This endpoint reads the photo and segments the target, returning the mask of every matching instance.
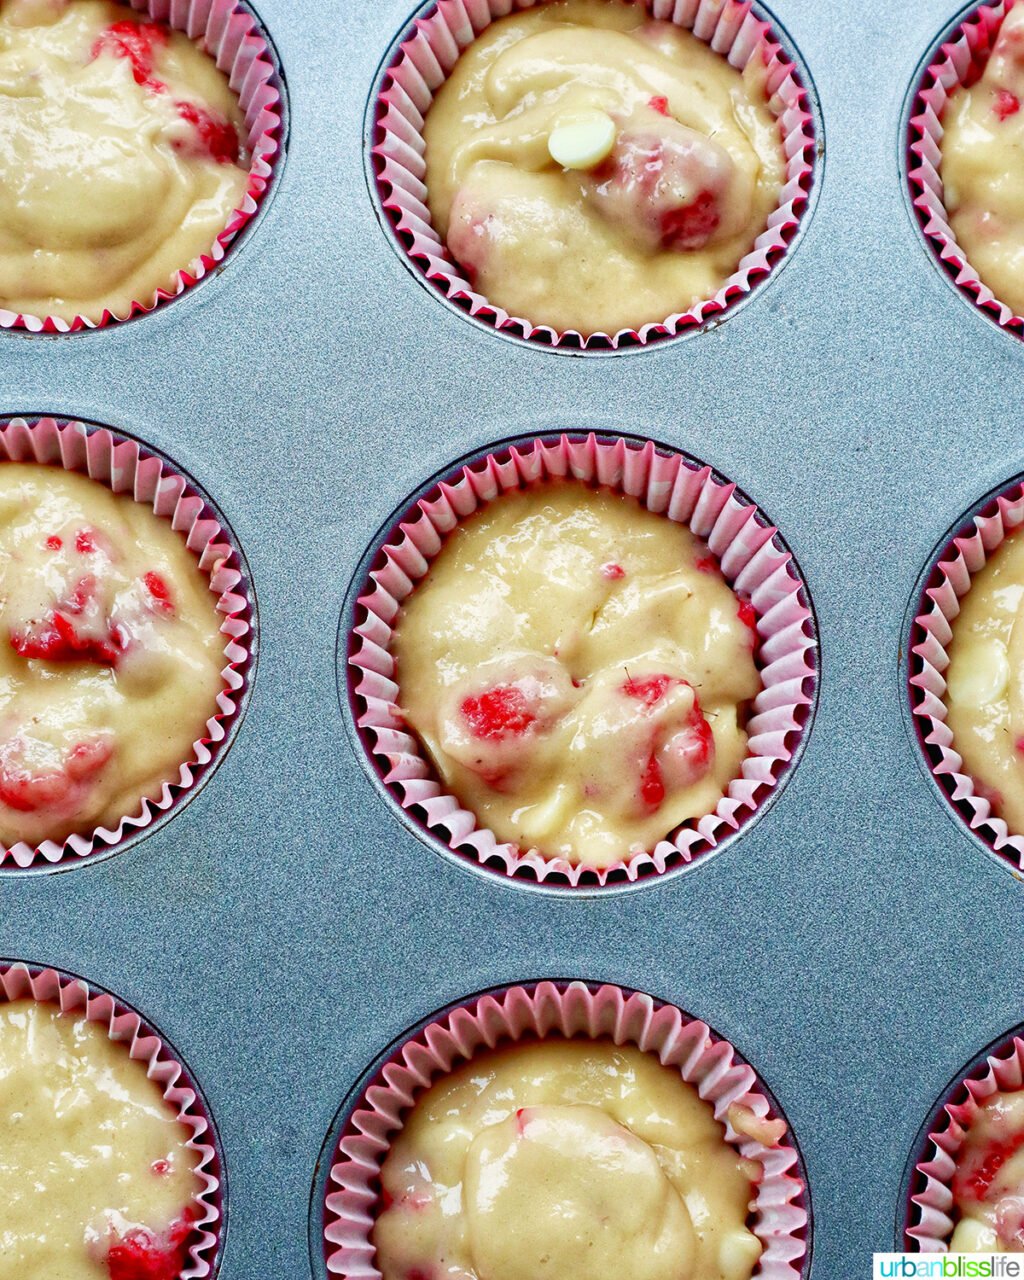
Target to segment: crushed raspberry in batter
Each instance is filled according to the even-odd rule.
[[[51,535],[46,539],[45,544],[46,548],[52,551],[57,551],[61,549],[63,545],[62,539],[57,535]]]
[[[84,782],[101,770],[111,758],[112,748],[109,743],[99,740],[76,745],[69,754],[62,768],[41,773],[32,773],[12,761],[8,754],[0,755],[0,802],[19,812],[30,812],[62,803],[70,797],[76,785]]]
[[[667,675],[659,675],[640,679],[628,678],[621,687],[623,692],[628,696],[639,700],[648,708],[653,707],[664,695],[672,684],[680,682]]]
[[[144,575],[143,582],[156,608],[161,612],[169,614],[174,614],[174,605],[169,586],[163,578],[157,573],[150,571]]]
[[[497,686],[476,697],[470,696],[463,700],[460,710],[475,737],[487,740],[497,740],[505,737],[524,734],[536,720],[521,689],[514,686]]]
[[[661,770],[656,755],[652,752],[648,759],[641,779],[640,792],[641,798],[646,808],[652,812],[658,809],[664,801],[666,792]]]
[[[158,92],[164,90],[166,86],[161,82],[153,78],[157,50],[166,46],[168,39],[167,31],[159,23],[124,21],[113,22],[95,41],[91,52],[94,59],[105,51],[130,62],[136,83]]]
[[[1004,88],[1000,88],[996,91],[993,111],[1001,122],[1020,111],[1020,101],[1014,93]]]
[[[690,204],[666,210],[661,216],[660,227],[662,242],[666,249],[685,249],[703,246],[717,229],[720,222],[720,216],[717,199],[714,193],[706,190],[700,192]]]
[[[667,97],[660,95],[654,95],[649,100],[649,105],[651,109],[665,117],[669,116],[669,106]]]
[[[757,623],[757,618],[756,613],[752,605],[749,601],[741,601],[737,613],[738,618],[742,623],[753,631],[756,631]]]
[[[606,580],[613,581],[622,579],[626,573],[625,569],[620,565],[616,563],[609,562],[601,567],[601,574]]]
[[[144,1227],[135,1229],[110,1247],[106,1262],[110,1280],[178,1280],[187,1262],[186,1244],[192,1229],[192,1214],[188,1211],[172,1225],[162,1239]]]
[[[101,665],[116,665],[124,649],[124,639],[118,628],[108,626],[105,635],[91,635],[77,629],[74,619],[79,618],[95,603],[97,580],[89,574],[79,580],[68,598],[60,602],[39,624],[21,631],[10,631],[10,643],[15,652],[26,659],[39,659],[53,662],[72,661],[91,661]]]
[[[190,102],[178,101],[175,105],[180,117],[193,126],[203,149],[218,163],[237,163],[239,159],[239,141],[237,133],[231,122],[196,104]]]
[[[958,1195],[980,1201],[984,1201],[1002,1165],[1024,1145],[1024,1131],[1004,1141],[993,1140],[980,1163],[969,1171],[958,1171],[957,1178],[959,1185]]]

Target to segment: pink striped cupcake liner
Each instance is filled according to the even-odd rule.
[[[572,330],[563,332],[516,317],[475,291],[433,228],[426,200],[423,122],[436,93],[451,72],[462,51],[494,21],[518,9],[531,8],[537,0],[439,0],[423,17],[417,17],[399,39],[371,108],[369,157],[377,198],[398,247],[418,275],[458,309],[497,331],[555,348],[594,350],[643,346],[697,328],[734,307],[759,282],[779,268],[809,208],[814,175],[816,137],[810,97],[797,66],[782,47],[770,23],[758,17],[751,0],[638,0],[654,19],[671,22],[690,31],[741,71],[756,58],[765,66],[768,103],[777,120],[786,160],[785,182],[766,229],[715,296],[667,317],[655,317],[641,328],[586,335]]]
[[[921,76],[910,109],[907,146],[907,176],[911,199],[921,230],[940,263],[965,298],[1005,329],[1020,335],[1024,332],[1024,318],[1018,316],[981,281],[949,224],[945,207],[941,171],[941,144],[944,133],[942,117],[950,95],[960,86],[968,87],[978,79],[990,55],[1003,20],[1015,0],[997,0],[974,7],[946,41],[942,43]]]
[[[145,1065],[148,1078],[160,1088],[165,1102],[190,1135],[186,1146],[197,1155],[196,1175],[199,1186],[190,1207],[195,1217],[188,1245],[188,1263],[181,1273],[181,1280],[201,1280],[214,1275],[218,1267],[226,1213],[223,1162],[213,1124],[202,1095],[175,1051],[137,1012],[106,991],[92,986],[82,979],[57,970],[18,962],[0,962],[0,1003],[29,999],[58,1006],[63,1014],[76,1019],[83,1019],[103,1028],[111,1040],[123,1045],[128,1056]]]
[[[639,1047],[679,1073],[713,1109],[729,1143],[763,1168],[749,1225],[764,1247],[754,1275],[762,1280],[796,1280],[806,1274],[810,1258],[809,1200],[798,1153],[784,1117],[750,1066],[705,1024],[650,996],[609,985],[544,982],[514,986],[476,997],[435,1017],[400,1043],[352,1104],[333,1152],[324,1195],[323,1244],[327,1275],[348,1280],[381,1280],[371,1237],[380,1202],[380,1170],[393,1138],[416,1099],[438,1079],[473,1057],[502,1045],[552,1037],[592,1039]],[[737,1107],[747,1109],[758,1122],[736,1129]],[[765,1133],[769,1146],[746,1131],[761,1127],[763,1121],[782,1136]]]
[[[105,850],[113,850],[153,824],[206,779],[229,740],[248,689],[254,639],[252,607],[238,552],[206,500],[162,458],[111,430],[78,421],[43,418],[0,418],[0,461],[42,463],[86,475],[117,493],[128,494],[170,523],[193,553],[216,599],[224,642],[223,686],[202,737],[193,742],[190,758],[182,762],[176,776],[166,779],[157,797],[144,799],[137,813],[125,816],[115,829],[102,828],[34,846],[21,842],[8,848],[0,846],[0,871],[72,866]]]
[[[971,1124],[983,1104],[996,1092],[1024,1089],[1024,1040],[1013,1034],[986,1053],[977,1065],[948,1089],[915,1153],[906,1212],[905,1249],[926,1253],[948,1253],[951,1236],[957,1221],[952,1188],[958,1157]]]
[[[0,307],[0,328],[26,330],[36,333],[62,333],[98,328],[154,310],[160,304],[180,296],[219,266],[241,231],[253,220],[275,175],[282,154],[283,138],[282,122],[284,107],[276,57],[263,31],[244,0],[125,0],[131,7],[197,41],[226,76],[239,101],[244,120],[243,145],[249,156],[249,178],[245,195],[208,251],[179,271],[172,289],[160,288],[152,296],[135,300],[123,315],[106,310],[98,320],[78,315],[70,322],[60,317],[19,314]]]
[[[408,819],[438,845],[474,865],[517,880],[556,886],[611,886],[657,876],[709,853],[752,821],[780,789],[803,749],[813,714],[818,684],[817,637],[808,591],[794,559],[779,537],[777,529],[737,488],[704,465],[654,444],[592,434],[583,437],[533,436],[457,467],[409,508],[378,548],[366,583],[358,595],[348,655],[349,692],[360,740],[373,772]],[[732,589],[751,602],[756,615],[758,664],[763,685],[747,725],[749,755],[714,812],[669,834],[653,848],[603,869],[580,866],[499,840],[442,787],[401,714],[390,643],[397,614],[457,523],[503,493],[566,477],[636,497],[648,509],[686,526],[709,545]]]
[[[952,626],[972,580],[1010,533],[1024,523],[1024,485],[1016,479],[984,504],[938,554],[919,601],[910,632],[909,694],[915,733],[932,776],[951,807],[978,840],[1017,870],[1024,869],[1024,833],[1012,833],[965,769],[947,721],[945,673],[949,664],[947,648],[953,636]]]

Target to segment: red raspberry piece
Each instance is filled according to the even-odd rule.
[[[653,707],[664,695],[675,680],[667,675],[658,675],[642,679],[628,678],[621,687],[623,692],[628,696],[639,700],[648,708]]]
[[[625,570],[621,565],[610,562],[601,567],[601,574],[606,580],[613,581],[622,579],[626,574]]]
[[[35,775],[0,755],[0,802],[19,812],[31,812],[61,803],[67,799],[76,783],[81,783],[101,770],[113,755],[113,749],[107,741],[100,740],[79,744],[71,751],[62,768]]]
[[[181,118],[193,126],[203,149],[218,163],[237,163],[239,158],[239,139],[234,125],[224,118],[194,103],[179,101],[174,104]]]
[[[695,566],[697,570],[703,573],[714,574],[719,572],[719,564],[713,555],[708,556],[697,559]]]
[[[110,1280],[178,1280],[187,1262],[186,1243],[191,1232],[193,1219],[189,1211],[175,1222],[162,1239],[146,1228],[136,1228],[112,1244],[108,1252],[106,1262]]]
[[[656,755],[652,752],[648,759],[641,778],[640,791],[641,799],[649,811],[653,812],[659,808],[665,799],[665,788],[661,770]]]
[[[476,697],[470,696],[463,700],[460,709],[474,736],[487,740],[498,740],[506,737],[525,733],[536,720],[536,716],[531,712],[526,698],[522,690],[515,686],[496,686]]]
[[[167,1159],[161,1158],[154,1161],[151,1166],[151,1171],[154,1175],[162,1177],[167,1175],[171,1169],[171,1164]]]
[[[162,612],[169,614],[174,614],[174,605],[169,586],[163,577],[151,570],[144,575],[143,582],[155,606]]]
[[[737,611],[737,615],[742,624],[756,632],[757,622],[757,618],[756,613],[750,601],[741,601]]]
[[[45,541],[46,548],[52,551],[57,551],[61,549],[63,545],[62,539],[57,535],[50,535]]]
[[[70,661],[92,661],[102,665],[116,665],[124,646],[122,635],[116,628],[110,629],[105,637],[85,635],[76,629],[71,617],[80,617],[95,600],[97,584],[93,576],[85,575],[76,585],[69,598],[51,611],[50,615],[32,629],[9,632],[9,641],[15,652],[27,659],[40,659],[53,662]]]
[[[76,533],[75,542],[75,550],[81,554],[90,554],[96,551],[97,548],[93,529],[83,528]]]
[[[1013,1136],[1006,1141],[993,1140],[979,1163],[962,1174],[959,1178],[960,1185],[959,1194],[968,1196],[980,1202],[985,1199],[1000,1169],[1006,1161],[1024,1146],[1024,1132]]]
[[[157,49],[164,47],[168,40],[168,33],[160,24],[123,20],[111,24],[94,42],[91,53],[94,59],[104,52],[109,52],[130,62],[135,82],[158,93],[167,87],[153,77]]]
[[[660,227],[662,242],[666,248],[683,249],[702,247],[719,226],[720,218],[716,195],[706,190],[700,192],[690,204],[668,210],[661,216]]]
[[[654,95],[649,100],[649,107],[666,118],[669,114],[669,106],[667,97],[660,95]]]
[[[999,120],[1002,121],[1019,112],[1020,108],[1020,101],[1014,93],[1004,88],[998,88],[996,92],[993,110]]]

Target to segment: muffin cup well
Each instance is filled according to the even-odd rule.
[[[138,813],[126,815],[114,829],[100,827],[88,833],[74,834],[61,843],[49,839],[35,847],[22,842],[0,850],[0,872],[12,866],[20,871],[36,866],[73,865],[102,849],[115,847],[149,826],[204,778],[228,739],[246,692],[253,639],[252,609],[240,565],[240,557],[208,503],[164,459],[108,429],[49,417],[0,419],[0,466],[6,461],[48,464],[87,476],[117,493],[129,494],[171,524],[197,558],[198,567],[208,578],[222,621],[220,631],[224,639],[222,685],[214,714],[207,720],[205,735],[193,743],[191,756],[180,765],[177,777],[167,778],[157,799],[143,799]]]
[[[765,1280],[798,1280],[809,1261],[809,1217],[807,1191],[800,1174],[798,1154],[788,1134],[771,1148],[733,1129],[727,1111],[738,1103],[760,1118],[783,1119],[764,1094],[755,1071],[704,1024],[649,996],[610,985],[544,982],[484,994],[447,1012],[404,1040],[354,1101],[334,1152],[324,1200],[324,1246],[327,1274],[353,1280],[380,1280],[371,1233],[380,1200],[380,1170],[394,1136],[417,1097],[439,1078],[478,1054],[502,1045],[552,1036],[610,1041],[617,1045],[633,1045],[655,1056],[695,1088],[725,1128],[725,1139],[746,1157],[761,1163],[765,1174],[758,1186],[751,1227],[765,1248],[754,1275]]]
[[[959,1079],[947,1091],[928,1133],[918,1145],[917,1158],[912,1169],[904,1237],[904,1248],[925,1253],[947,1253],[956,1222],[952,1184],[958,1157],[971,1123],[986,1100],[998,1091],[1012,1091],[1024,1088],[1024,1041],[1012,1034],[989,1051],[973,1070]]]
[[[211,56],[237,94],[244,119],[243,143],[250,156],[248,185],[244,197],[208,251],[178,271],[172,289],[160,288],[152,294],[134,301],[122,315],[106,309],[98,319],[77,315],[70,322],[60,317],[23,314],[0,308],[0,328],[49,333],[64,333],[97,328],[154,310],[160,303],[180,296],[221,264],[235,238],[255,216],[274,175],[282,144],[283,103],[275,56],[255,17],[241,0],[123,0],[134,9],[189,36]]]
[[[941,175],[943,126],[942,117],[950,95],[961,86],[969,87],[979,78],[991,52],[1003,20],[1015,0],[995,0],[973,8],[923,70],[910,107],[907,144],[907,174],[910,196],[921,230],[939,262],[965,297],[1002,327],[1021,336],[1024,332],[1024,319],[1013,312],[980,278],[969,262],[948,221]]]
[[[196,1176],[200,1187],[191,1204],[195,1217],[188,1245],[188,1265],[181,1275],[196,1280],[213,1275],[218,1265],[225,1220],[225,1204],[223,1162],[210,1116],[200,1092],[173,1049],[135,1011],[107,992],[91,988],[87,981],[51,968],[0,961],[0,1004],[26,999],[59,1006],[62,1012],[102,1026],[111,1040],[123,1044],[128,1056],[145,1065],[148,1078],[160,1088],[164,1101],[191,1135],[186,1146],[197,1155]]]
[[[953,624],[960,611],[960,600],[969,592],[972,580],[1011,532],[1024,524],[1024,485],[1016,479],[982,506],[962,531],[952,538],[937,556],[920,598],[909,634],[909,695],[914,727],[927,767],[955,813],[985,846],[999,855],[1015,869],[1024,869],[1024,833],[1011,833],[1004,820],[994,814],[990,802],[977,792],[973,778],[966,772],[947,721],[945,673],[949,665],[948,646],[953,638]]]
[[[348,643],[349,689],[360,740],[381,782],[397,804],[451,851],[509,877],[558,884],[602,886],[659,874],[710,851],[752,819],[779,786],[800,751],[810,723],[817,690],[817,639],[808,593],[793,557],[765,517],[730,484],[704,465],[653,445],[591,434],[579,439],[565,435],[529,438],[457,468],[408,510],[380,546],[355,605],[355,624]],[[668,834],[655,848],[603,869],[573,865],[501,842],[444,789],[399,712],[394,660],[389,648],[396,615],[456,524],[501,494],[538,482],[568,478],[633,496],[649,510],[686,526],[709,545],[731,587],[750,599],[757,617],[758,666],[763,684],[747,724],[748,752],[739,775],[713,813]]]
[[[377,197],[399,248],[420,276],[463,312],[497,330],[547,346],[571,349],[617,349],[674,337],[721,315],[779,265],[809,206],[816,142],[807,89],[767,23],[755,16],[751,0],[637,0],[653,17],[690,30],[740,71],[756,58],[765,65],[768,102],[777,119],[786,162],[785,182],[767,226],[718,292],[687,310],[653,319],[641,328],[586,335],[573,330],[563,332],[514,316],[475,291],[432,225],[426,200],[423,122],[436,93],[467,46],[494,21],[512,11],[531,7],[537,0],[441,0],[424,18],[417,18],[397,46],[370,111],[370,157]]]

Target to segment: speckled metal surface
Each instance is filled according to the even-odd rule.
[[[363,178],[362,120],[377,63],[412,6],[402,0],[262,0],[258,7],[280,53],[291,95],[290,156],[267,216],[217,276],[161,311],[123,326],[59,339],[0,334],[0,409],[78,415],[124,429],[168,454],[207,490],[229,520],[248,559],[259,604],[261,659],[246,722],[214,778],[173,820],[121,855],[58,875],[0,880],[0,954],[63,966],[111,988],[168,1034],[204,1087],[225,1147],[231,1220],[221,1278],[308,1277],[307,1221],[315,1161],[338,1104],[381,1049],[425,1014],[484,986],[550,975],[606,979],[647,990],[707,1020],[761,1071],[791,1120],[808,1166],[815,1214],[813,1277],[840,1280],[869,1274],[871,1250],[891,1248],[904,1163],[922,1121],[954,1071],[1022,1018],[1021,885],[950,822],[921,772],[903,722],[898,648],[907,602],[924,560],[948,526],[986,490],[1024,467],[1017,400],[1024,349],[955,294],[933,264],[908,213],[898,173],[900,108],[920,57],[954,13],[947,0],[902,5],[776,0],[773,7],[811,68],[824,114],[828,147],[819,204],[802,243],[780,276],[717,329],[643,353],[594,359],[562,357],[494,337],[442,306],[406,271],[377,224]],[[351,575],[376,527],[425,477],[465,451],[531,429],[594,426],[653,435],[712,462],[770,512],[800,561],[813,593],[822,639],[822,699],[808,749],[785,794],[741,842],[692,872],[624,896],[551,898],[468,873],[431,852],[385,808],[353,752],[336,696],[335,627]]]

